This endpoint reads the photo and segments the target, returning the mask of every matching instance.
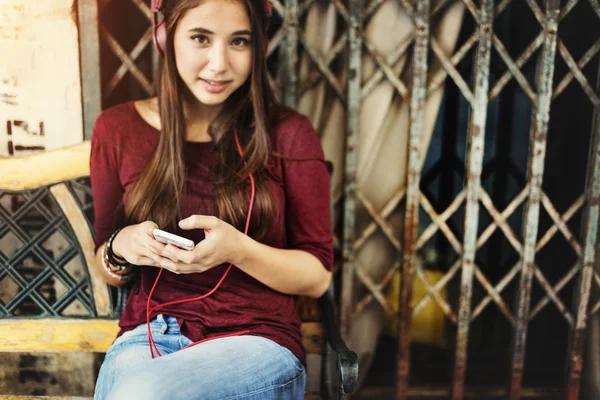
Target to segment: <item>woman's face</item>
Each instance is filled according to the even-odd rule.
[[[221,105],[233,92],[245,83],[251,73],[252,61],[251,34],[251,24],[244,5],[239,0],[202,0],[198,6],[187,11],[179,21],[174,34],[174,49],[177,69],[181,78],[195,98],[203,104],[211,106]]]

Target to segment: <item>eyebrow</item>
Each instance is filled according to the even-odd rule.
[[[193,28],[188,31],[193,32],[205,34],[213,34],[215,33],[211,31],[204,28],[196,27],[198,28]],[[232,33],[231,36],[246,35],[250,35],[251,37],[251,31],[247,30],[240,30]]]

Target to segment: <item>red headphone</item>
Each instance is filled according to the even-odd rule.
[[[153,34],[154,42],[156,46],[160,53],[164,55],[166,50],[167,37],[166,36],[166,25],[164,20],[158,23],[158,13],[161,12],[164,6],[165,0],[151,0],[151,10],[153,14]],[[265,27],[265,33],[268,28],[268,22],[272,14],[272,6],[269,0],[264,0],[264,5],[267,17],[267,23]],[[265,53],[268,47],[268,41],[266,38],[265,43]]]

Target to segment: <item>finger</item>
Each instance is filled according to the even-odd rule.
[[[175,262],[182,262],[188,264],[192,264],[195,260],[195,256],[194,252],[188,250],[184,250],[180,249],[173,245],[169,244],[164,248],[164,255],[170,259]]]
[[[158,266],[164,258],[160,255],[155,253],[150,249],[142,246],[136,246],[136,255],[134,258],[134,263],[138,265],[143,265]]]
[[[143,228],[143,232],[147,235],[153,239],[154,239],[154,236],[153,231],[158,228],[158,225],[155,223],[151,221],[146,221],[141,224],[140,224]]]
[[[175,256],[170,254],[166,248],[166,245],[159,242],[156,245],[152,244],[151,247],[154,252],[158,255],[162,257],[170,260],[174,262],[178,262],[179,261]]]
[[[157,254],[161,255],[164,250],[165,244],[160,242],[152,237],[146,237],[142,242],[142,246],[143,246],[149,249],[156,254]]]
[[[178,274],[188,274],[196,272],[190,265],[183,263],[177,262],[173,262],[164,258],[160,265],[161,268],[166,269],[173,273]]]
[[[182,264],[178,264],[166,258],[162,258],[160,262],[159,262],[157,266],[175,273],[179,274],[182,267]]]
[[[136,257],[134,261],[136,262],[132,263],[137,266],[147,266],[156,267],[158,266],[158,262],[150,258],[144,257]]]
[[[180,228],[185,230],[200,229],[214,229],[218,225],[220,221],[217,217],[204,215],[193,215],[180,221],[179,224]]]

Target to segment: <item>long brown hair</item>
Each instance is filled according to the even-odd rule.
[[[250,234],[257,239],[263,238],[277,215],[277,210],[270,195],[263,176],[267,166],[271,149],[270,128],[270,112],[275,106],[274,96],[267,81],[265,55],[264,51],[266,36],[267,15],[261,0],[239,0],[246,8],[251,24],[252,71],[248,80],[227,99],[219,113],[211,123],[208,131],[219,153],[219,159],[215,172],[216,197],[220,218],[243,231],[249,200],[248,174],[253,174],[256,182],[256,193]],[[130,194],[126,215],[127,223],[137,223],[147,220],[155,221],[161,228],[176,231],[179,217],[179,205],[185,186],[186,173],[183,151],[186,132],[182,98],[187,89],[177,72],[173,42],[174,32],[178,22],[188,9],[198,6],[202,0],[166,1],[164,13],[167,29],[167,42],[166,51],[161,63],[157,91],[161,124],[161,135],[155,152],[142,172]],[[233,133],[236,128],[244,155],[243,161],[237,151]]]

